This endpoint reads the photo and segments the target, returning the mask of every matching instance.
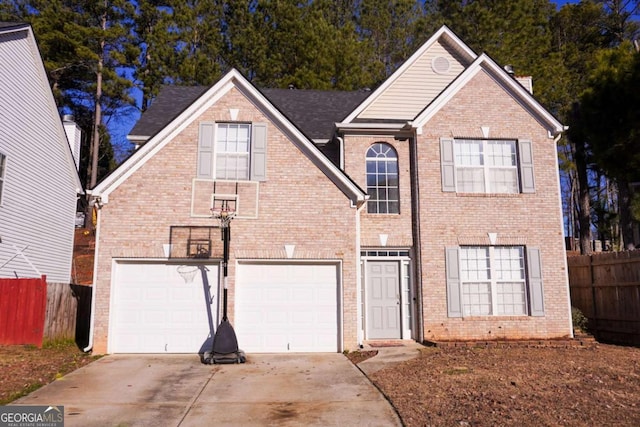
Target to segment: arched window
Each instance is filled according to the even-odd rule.
[[[398,157],[394,148],[388,144],[379,142],[373,144],[366,153],[366,169],[367,191],[370,197],[368,204],[368,213],[395,214],[399,213],[399,192],[398,169]]]

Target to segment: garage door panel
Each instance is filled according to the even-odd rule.
[[[177,272],[177,265],[148,262],[120,262],[116,265],[112,287],[113,293],[112,298],[109,352],[118,353],[197,353],[210,333],[208,309],[211,310],[215,325],[217,325],[217,298],[218,269],[217,265],[207,265],[207,276],[213,301],[206,301],[201,274],[196,274],[193,283],[187,284]]]
[[[247,352],[338,352],[338,303],[337,266],[329,264],[316,265],[310,264],[247,264],[238,265],[236,284],[235,328],[240,347]]]

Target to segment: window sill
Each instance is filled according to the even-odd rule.
[[[522,196],[526,193],[456,193],[456,197],[463,197],[484,198],[517,198]]]
[[[497,315],[493,315],[491,316],[464,316],[461,318],[462,320],[477,321],[528,321],[534,318],[529,315],[511,315],[507,316]]]

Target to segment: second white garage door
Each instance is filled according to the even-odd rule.
[[[339,352],[338,275],[337,264],[291,264],[243,263],[238,265],[236,280],[235,315],[234,326],[240,348],[248,353],[293,352]]]

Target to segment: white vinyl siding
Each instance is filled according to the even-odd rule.
[[[34,41],[26,29],[0,35],[0,144],[0,150],[6,157],[0,214],[0,259],[11,261],[0,270],[0,277],[38,277],[45,274],[49,283],[70,283],[78,181],[72,156],[56,106]],[[22,251],[23,255],[16,256],[17,251]]]
[[[369,106],[357,117],[362,118],[378,118],[408,120],[412,119],[419,113],[455,79],[465,68],[464,61],[461,56],[438,41],[418,59]],[[432,65],[435,58],[445,58],[449,60],[450,68],[447,73],[441,74],[435,72]]]

